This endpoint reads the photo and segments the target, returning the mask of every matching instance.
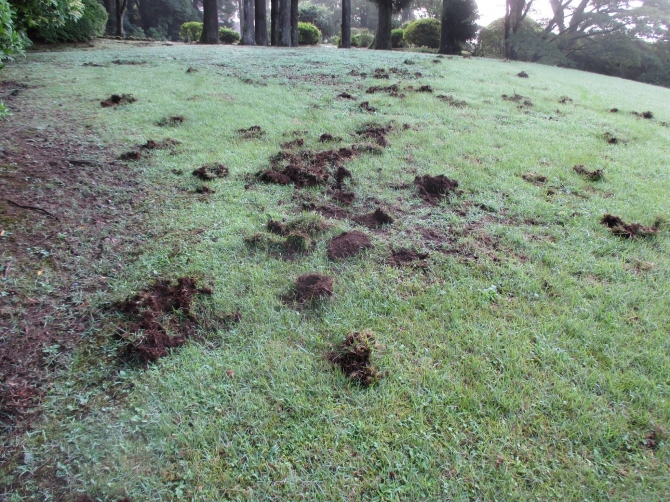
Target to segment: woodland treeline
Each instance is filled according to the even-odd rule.
[[[474,55],[528,61],[573,68],[661,85],[670,87],[670,0],[508,0],[500,18],[487,26],[477,26],[478,11],[474,0],[59,0],[0,0],[0,45],[5,60],[22,51],[32,33],[85,18],[92,4],[102,5],[107,13],[106,32],[111,35],[126,35],[177,40],[182,23],[193,21],[204,22],[200,43],[218,43],[218,27],[232,27],[239,18],[242,44],[259,45],[296,46],[298,41],[298,21],[312,23],[318,27],[324,38],[345,48],[350,47],[352,33],[371,32],[369,48],[390,50],[392,31],[405,27],[416,18],[435,18],[440,41],[436,48],[443,53],[454,53],[465,49]],[[551,8],[552,18],[537,21],[528,17],[531,9],[547,2]]]

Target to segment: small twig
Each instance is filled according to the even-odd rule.
[[[4,269],[3,280],[7,280],[9,274],[11,262],[11,260],[9,260],[6,264]]]
[[[57,229],[49,234],[45,237],[39,241],[34,244],[37,245],[41,244],[52,237],[54,235],[62,229],[62,225],[60,225]]]
[[[9,199],[5,199],[8,200],[6,201],[20,208],[29,209],[33,210],[40,211],[54,218],[59,221],[61,220],[57,217],[57,216],[50,212],[42,208],[34,206],[24,205],[19,204]]]

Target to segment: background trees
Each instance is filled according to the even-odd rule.
[[[441,27],[439,51],[442,54],[455,54],[461,52],[463,43],[474,38],[477,34],[478,28],[475,22],[479,16],[475,0],[444,0],[441,18]]]

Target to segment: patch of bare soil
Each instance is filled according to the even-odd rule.
[[[530,99],[516,93],[511,96],[504,94],[501,96],[503,100],[514,102],[519,104],[519,108],[527,107],[531,107],[534,105]]]
[[[297,153],[282,151],[272,159],[272,169],[259,172],[257,176],[261,181],[285,185],[293,183],[297,187],[321,185],[327,183],[331,176],[329,169],[336,166],[341,167],[340,164],[356,156],[357,152],[350,148],[341,148],[337,150],[327,150],[319,152],[309,151],[309,150]]]
[[[283,143],[281,148],[288,150],[295,148],[299,148],[304,146],[304,139],[300,138],[297,138],[297,139]]]
[[[133,150],[132,150],[119,155],[118,160],[127,161],[136,161],[140,160],[143,156],[141,151]]]
[[[521,78],[529,78],[529,74],[524,71],[522,71],[518,73],[517,76]]]
[[[388,79],[391,77],[390,76],[387,70],[382,68],[376,68],[373,74],[373,78],[378,79]]]
[[[448,197],[455,192],[458,187],[458,182],[443,175],[434,176],[428,175],[417,176],[414,181],[419,195],[425,202],[432,205],[436,205],[443,199]]]
[[[352,95],[346,92],[343,92],[336,96],[339,98],[344,99],[348,99],[352,100],[355,99]]]
[[[327,142],[338,141],[339,141],[343,138],[336,137],[328,133],[323,133],[325,134],[321,134],[319,138],[319,142],[323,143]]]
[[[265,135],[265,131],[263,131],[261,127],[257,125],[254,125],[246,129],[238,129],[237,132],[240,135],[245,139],[257,139]]]
[[[355,332],[347,336],[339,349],[330,353],[328,358],[330,362],[340,368],[347,378],[365,387],[372,385],[379,379],[380,375],[373,367],[370,360],[374,343],[374,334],[367,332]]]
[[[179,141],[172,138],[164,138],[163,140],[157,141],[150,139],[144,144],[140,145],[140,148],[150,150],[162,150],[173,149],[181,143]]]
[[[375,211],[370,213],[356,216],[353,217],[352,220],[359,224],[371,229],[375,229],[380,227],[386,224],[392,224],[394,220],[388,213],[381,208],[377,208]]]
[[[462,100],[456,100],[453,96],[449,95],[438,95],[437,98],[443,101],[451,106],[461,108],[466,106],[467,105],[466,101]]]
[[[316,274],[304,274],[297,278],[293,291],[284,298],[288,303],[311,304],[317,301],[331,297],[333,293],[333,277]]]
[[[347,206],[351,205],[355,199],[355,195],[353,192],[344,190],[334,190],[331,194],[332,199],[341,204]]]
[[[166,280],[160,280],[152,287],[144,290],[116,306],[129,320],[119,328],[119,337],[126,342],[122,349],[122,356],[126,358],[137,359],[143,364],[153,362],[169,354],[169,349],[181,346],[186,343],[188,337],[193,335],[198,326],[197,319],[190,310],[194,297],[199,294],[212,294],[211,288],[199,288],[196,279],[189,277],[180,277],[175,285]]]
[[[133,103],[138,100],[131,94],[112,94],[108,99],[101,101],[101,107],[111,107]]]
[[[421,92],[432,93],[433,91],[432,87],[429,85],[422,85],[424,86],[420,86],[416,91],[417,92]]]
[[[357,133],[360,137],[370,140],[377,144],[383,148],[387,147],[389,143],[386,135],[394,129],[391,125],[386,126],[382,126],[374,124],[369,124],[358,130]]]
[[[619,109],[617,108],[612,108],[608,111],[611,113],[618,113],[619,111]]]
[[[161,127],[173,127],[181,125],[186,121],[185,117],[178,115],[171,116],[165,117],[161,119],[156,124]]]
[[[648,119],[649,120],[653,119],[653,114],[651,111],[637,112],[633,111],[632,114],[640,118]]]
[[[572,103],[573,101],[570,97],[566,96],[561,96],[559,99],[559,103],[561,104],[565,104]]]
[[[361,109],[368,112],[373,113],[377,111],[377,109],[370,105],[368,101],[363,101],[365,102],[361,102],[359,106],[360,106]]]
[[[428,253],[419,253],[411,249],[401,248],[403,249],[393,250],[391,256],[385,261],[390,265],[398,267],[406,266],[410,266],[423,269],[427,267],[427,263],[425,261],[429,255]]]
[[[332,260],[338,260],[352,257],[364,250],[373,247],[373,246],[368,236],[362,232],[354,230],[355,231],[345,232],[333,238],[328,242],[327,249],[328,258]]]
[[[210,181],[219,178],[223,178],[229,175],[229,170],[224,164],[210,164],[204,165],[196,169],[191,173],[195,176],[205,181]]]
[[[619,139],[607,131],[605,134],[604,132],[603,139],[609,144],[617,144],[619,143]]]
[[[658,221],[651,227],[642,225],[638,223],[627,223],[619,217],[609,214],[605,214],[601,219],[601,224],[607,226],[613,234],[625,238],[629,238],[633,239],[639,237],[645,238],[655,236],[658,232],[660,225],[660,221]]]
[[[398,84],[394,84],[389,86],[372,86],[367,89],[365,93],[372,94],[382,92],[387,93],[393,97],[402,98],[406,96],[398,91],[400,91]]]
[[[584,165],[576,165],[572,168],[576,173],[592,181],[598,181],[602,179],[604,175],[603,169],[590,170],[586,169]]]
[[[327,218],[336,219],[348,219],[350,215],[348,211],[333,205],[309,205],[309,209],[310,209],[318,213]]]
[[[528,172],[521,176],[526,182],[532,183],[536,185],[540,185],[545,183],[549,180],[546,176],[533,172]]]

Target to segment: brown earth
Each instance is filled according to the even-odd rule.
[[[372,86],[367,89],[365,93],[372,94],[382,92],[388,93],[391,97],[403,98],[406,96],[399,92],[399,86],[396,84],[394,84],[390,86]]]
[[[338,98],[347,99],[354,99],[354,97],[350,94],[346,92],[343,92],[337,96]]]
[[[360,137],[368,139],[374,142],[383,148],[387,147],[389,143],[386,135],[391,132],[394,128],[390,125],[386,126],[381,126],[373,124],[370,124],[361,129],[356,132]]]
[[[463,100],[456,100],[453,96],[449,95],[438,95],[437,98],[443,101],[451,106],[461,108],[466,106],[467,102]]]
[[[154,150],[172,149],[180,144],[179,141],[172,138],[164,138],[163,140],[157,141],[150,139],[144,144],[140,145],[141,149]]]
[[[425,261],[429,255],[428,253],[419,253],[413,250],[404,248],[402,249],[394,250],[389,258],[385,261],[390,265],[398,267],[407,266],[412,266],[418,268],[427,268],[427,265]]]
[[[619,111],[619,109],[617,108],[612,108],[608,111],[611,113],[618,113]]]
[[[298,277],[295,284],[294,291],[284,299],[290,302],[295,302],[303,304],[309,304],[332,296],[333,292],[333,277],[316,274],[305,274]]]
[[[328,150],[319,152],[305,151],[297,153],[282,151],[272,159],[272,169],[259,172],[257,176],[261,181],[285,185],[293,183],[296,187],[313,186],[327,183],[331,176],[328,168],[338,166],[343,162],[355,157],[358,153],[352,148],[341,148],[337,150]]]
[[[432,93],[433,91],[432,87],[429,85],[422,85],[424,86],[420,86],[416,91],[417,92],[423,92]]]
[[[561,96],[560,100],[559,98],[559,103],[562,104],[572,103],[573,101],[570,97],[566,96]]]
[[[546,176],[533,172],[529,172],[524,174],[520,177],[526,181],[533,184],[540,185],[546,183],[548,179]]]
[[[131,94],[112,94],[108,99],[101,101],[101,107],[112,107],[136,102],[138,100]]]
[[[355,199],[355,195],[353,192],[344,190],[336,190],[331,193],[332,199],[341,204],[347,206],[351,205]]]
[[[534,105],[530,99],[516,93],[514,95],[510,96],[503,94],[502,97],[503,100],[510,101],[517,103],[521,103],[519,107],[521,108],[525,106],[530,107]]]
[[[599,169],[591,171],[586,169],[584,165],[576,165],[572,168],[576,173],[592,181],[598,181],[602,179],[604,175],[603,170]]]
[[[165,117],[161,119],[156,124],[161,127],[174,127],[183,124],[186,120],[184,116],[178,115],[173,116]]]
[[[287,150],[295,148],[299,148],[304,146],[304,139],[302,138],[297,138],[297,139],[283,143],[282,148]]]
[[[601,219],[601,224],[607,226],[613,234],[625,238],[650,237],[655,236],[658,232],[660,224],[658,220],[653,227],[645,226],[638,223],[625,223],[620,217],[609,214],[605,214]]]
[[[204,181],[209,181],[213,180],[217,178],[223,178],[229,175],[229,169],[225,165],[221,164],[208,164],[196,169],[191,173]]]
[[[368,101],[365,101],[360,103],[359,107],[365,111],[373,113],[377,111],[377,109],[371,106]]]
[[[342,139],[338,137],[336,137],[328,133],[323,133],[325,134],[321,134],[319,138],[319,142],[323,143],[333,141],[339,141]]]
[[[240,135],[245,139],[257,139],[265,135],[265,131],[263,131],[261,127],[257,125],[254,125],[246,129],[238,129],[237,132]]]
[[[519,72],[517,75],[517,76],[521,78],[529,78],[529,75],[524,71]]]
[[[372,367],[370,359],[374,342],[374,334],[367,332],[354,332],[346,337],[340,348],[336,351],[332,352],[328,357],[330,362],[340,368],[346,377],[365,387],[371,385],[377,381],[381,375]]]
[[[356,222],[368,228],[373,229],[380,227],[385,224],[392,224],[394,220],[390,215],[381,208],[377,208],[375,211],[367,214],[359,215],[352,217],[351,219]]]
[[[190,310],[194,297],[199,294],[212,295],[211,288],[199,288],[196,279],[189,277],[180,277],[175,285],[167,280],[160,280],[153,286],[118,304],[117,309],[127,317],[128,321],[119,327],[119,337],[126,342],[121,351],[123,358],[138,359],[143,365],[169,355],[168,349],[178,347],[186,343],[187,339],[194,334],[198,326],[197,319]]]
[[[373,74],[373,78],[380,79],[389,79],[390,77],[389,73],[385,69],[381,68],[376,68]]]
[[[433,205],[438,204],[440,200],[450,196],[458,187],[458,182],[443,175],[434,176],[428,175],[418,176],[414,180],[419,196],[427,203]]]
[[[142,156],[142,152],[136,150],[132,150],[119,155],[118,160],[127,161],[136,161],[141,159],[143,155]]]
[[[373,247],[373,246],[368,236],[362,232],[354,230],[355,231],[345,232],[333,238],[328,242],[327,249],[328,258],[332,260],[337,260],[352,257],[356,255],[363,250]]]
[[[638,117],[650,120],[651,119],[653,119],[653,113],[650,111],[641,112],[637,112],[633,111],[632,114]]]
[[[603,139],[609,144],[617,144],[619,143],[619,139],[607,131],[605,134],[604,132]]]

